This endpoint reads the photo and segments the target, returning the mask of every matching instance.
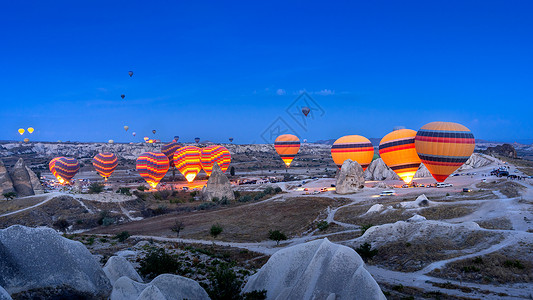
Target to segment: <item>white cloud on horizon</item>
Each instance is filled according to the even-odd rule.
[[[287,92],[283,89],[277,89],[276,94],[282,96],[280,95],[285,95],[286,93]]]

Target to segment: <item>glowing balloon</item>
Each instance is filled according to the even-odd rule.
[[[124,126],[124,130],[127,132],[129,128],[129,126]]]
[[[425,125],[417,132],[415,139],[415,147],[419,157],[432,175],[438,182],[442,182],[452,173],[465,163],[474,151],[475,145],[475,140],[471,131],[466,127],[460,124],[449,122],[433,122]]]
[[[94,157],[92,161],[94,167],[97,172],[106,180],[109,178],[114,171],[118,165],[118,160],[115,154],[107,152],[103,153],[100,153],[95,156]]]
[[[30,127],[26,130],[31,134],[34,132],[34,128],[32,127]]]
[[[136,163],[136,169],[139,173],[153,189],[156,187],[165,175],[169,168],[169,161],[165,154],[157,152],[146,152],[137,158]]]
[[[25,131],[25,129],[21,128],[19,130],[18,128],[18,133],[21,135],[23,135]]]
[[[123,95],[122,93],[121,98],[124,99],[125,97],[124,93]]]
[[[199,143],[200,139],[201,138],[197,137],[194,139],[196,143]]]
[[[180,145],[175,142],[171,142],[166,144],[161,147],[161,152],[165,154],[169,160],[170,166],[173,167],[174,167],[174,162],[173,157],[176,150],[180,148]]]
[[[30,142],[29,141],[29,138],[25,138],[24,141],[26,143]]]
[[[290,167],[290,165],[300,148],[300,143],[299,139],[295,135],[289,134],[285,134],[277,137],[274,144],[276,152],[279,154],[286,166],[286,167]]]
[[[340,138],[335,141],[331,148],[331,153],[333,160],[340,170],[345,160],[350,159],[353,161],[357,161],[365,171],[371,161],[374,155],[374,149],[370,141],[366,138],[362,136],[358,135],[348,135]]]
[[[186,146],[180,148],[175,152],[173,157],[175,166],[186,179],[189,183],[193,181],[202,168],[201,161],[200,159],[201,155],[200,149],[194,146]]]
[[[310,110],[310,108],[308,107],[302,107],[302,113],[306,116],[309,114]]]
[[[229,151],[225,147],[217,145],[212,145],[214,146],[209,146],[201,149],[201,164],[202,168],[206,173],[209,177],[211,175],[214,164],[217,163],[224,174],[229,167],[231,160],[231,155]]]
[[[134,73],[132,72],[134,71],[128,71],[129,76],[132,77]]]
[[[68,184],[75,175],[79,169],[80,165],[78,161],[74,158],[62,157],[57,157],[52,159],[49,164],[49,168],[52,173],[58,180],[60,184]]]
[[[421,161],[415,149],[415,141],[416,131],[408,129],[398,129],[384,136],[380,142],[379,151],[380,156],[385,164],[389,167],[406,183],[410,183],[412,180],[420,165]]]

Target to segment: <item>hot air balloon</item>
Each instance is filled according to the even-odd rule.
[[[199,143],[200,139],[201,138],[197,137],[194,139],[196,143]]]
[[[129,126],[124,126],[124,130],[127,132],[129,128]]]
[[[26,143],[30,142],[29,141],[29,138],[25,138],[24,141]]]
[[[452,173],[466,162],[473,152],[475,147],[475,140],[471,131],[466,127],[460,124],[449,122],[433,122],[425,125],[417,132],[415,139],[415,147],[419,157],[432,175],[438,182],[442,182]]]
[[[174,142],[177,142],[179,140],[179,136],[174,136]]]
[[[145,142],[148,142],[149,138],[150,137],[144,137]]]
[[[398,129],[383,137],[379,146],[379,153],[384,163],[394,171],[405,183],[409,184],[412,180],[420,165],[421,161],[416,152],[415,145],[415,141],[416,131],[408,129]]]
[[[155,129],[151,131],[153,132],[151,133],[156,134],[156,130]]]
[[[231,160],[231,155],[229,151],[225,147],[217,145],[213,145],[201,149],[201,164],[202,168],[206,173],[209,177],[211,175],[214,164],[217,163],[224,174],[229,167]]]
[[[128,71],[129,76],[132,77],[134,73],[132,72],[134,71]]]
[[[340,138],[335,141],[331,148],[331,154],[333,159],[335,163],[338,167],[340,169],[345,160],[350,159],[353,161],[357,161],[365,171],[371,161],[374,155],[374,149],[370,141],[366,138],[362,136],[358,135],[348,135]]]
[[[92,161],[94,167],[97,172],[107,181],[108,177],[113,173],[116,168],[118,164],[118,160],[115,154],[108,152],[104,152],[106,153],[100,153],[95,156],[94,157]]]
[[[302,113],[306,116],[309,114],[310,110],[310,108],[305,106],[306,107],[302,107]]]
[[[171,142],[166,144],[161,147],[161,152],[165,154],[169,160],[170,166],[173,167],[174,167],[174,163],[173,158],[175,151],[180,148],[180,145],[175,142]]]
[[[290,134],[285,134],[277,137],[274,144],[276,152],[279,154],[286,166],[286,167],[290,167],[292,161],[298,152],[300,148],[300,142],[297,136]]]
[[[146,152],[137,158],[136,163],[136,169],[139,173],[153,189],[154,189],[165,175],[169,168],[169,161],[165,154],[158,152]]]
[[[121,94],[121,98],[124,99],[125,97],[125,95],[123,94]]]
[[[25,129],[24,128],[20,128],[19,130],[18,128],[18,133],[21,135],[23,135],[25,131]]]
[[[111,139],[107,142],[110,144],[113,144],[114,142],[115,141]]]
[[[186,179],[189,183],[193,181],[201,170],[202,169],[200,157],[201,157],[201,153],[199,148],[194,146],[187,146],[179,148],[175,153],[173,158],[175,166]]]
[[[52,159],[49,164],[49,168],[52,173],[58,180],[62,184],[68,184],[75,175],[79,169],[80,165],[78,161],[74,158],[62,157],[57,157]]]
[[[136,132],[134,132],[131,134],[135,137],[136,136]]]
[[[26,130],[31,134],[34,132],[34,128],[32,127],[30,127]]]
[[[234,139],[235,138],[231,137],[229,139],[230,143],[232,143]]]

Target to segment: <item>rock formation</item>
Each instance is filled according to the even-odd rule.
[[[243,290],[244,293],[256,290],[267,290],[267,299],[327,299],[372,299],[385,299],[380,287],[364,267],[361,257],[352,249],[348,247],[332,243],[325,238],[286,248],[276,252],[258,272],[250,277]]]
[[[207,292],[195,281],[191,279],[176,275],[166,274],[162,274],[157,277],[147,284],[140,283],[136,282],[125,276],[120,278],[115,282],[110,300],[153,299],[179,300],[184,299],[209,299]],[[160,298],[162,294],[164,298]]]
[[[5,193],[15,192],[15,190],[13,186],[13,183],[9,174],[2,161],[0,159],[0,195],[4,194]]]
[[[381,158],[378,158],[371,162],[367,169],[365,170],[364,175],[365,180],[387,180],[389,179],[400,180],[400,177],[391,169],[385,164]]]
[[[66,239],[50,228],[31,228],[19,225],[15,225],[0,231],[0,279],[0,283],[14,298],[32,298],[43,299],[54,298],[58,299],[71,298],[80,298],[103,299],[108,297],[111,290],[111,285],[99,264],[82,243]]]
[[[498,145],[493,147],[489,147],[484,151],[482,151],[486,154],[494,156],[496,155],[498,156],[502,156],[506,157],[515,158],[517,157],[517,153],[515,148],[512,145],[508,144],[504,144],[502,145]]]
[[[12,300],[11,296],[7,293],[7,291],[0,286],[0,300]]]
[[[431,173],[429,171],[426,166],[422,163],[421,164],[414,176],[414,178],[419,178],[432,177]]]
[[[26,165],[26,169],[30,178],[30,182],[33,190],[36,195],[45,193],[44,192],[44,189],[39,179],[35,173],[27,166]]]
[[[30,177],[27,170],[23,159],[21,157],[15,165],[13,169],[10,174],[16,192],[18,197],[22,197],[34,195],[34,192],[31,184]]]
[[[483,154],[477,153],[473,153],[470,158],[466,161],[464,165],[459,168],[458,171],[468,170],[470,169],[483,167],[489,165],[494,162],[494,158],[489,157]]]
[[[230,181],[224,174],[221,170],[219,166],[215,163],[210,177],[209,178],[206,185],[202,191],[202,200],[211,200],[216,197],[216,198],[221,199],[225,197],[229,200],[235,200],[235,197],[231,187]]]
[[[343,164],[338,174],[336,184],[336,194],[348,194],[357,192],[360,189],[364,187],[364,183],[363,170],[359,163],[348,159]]]
[[[112,285],[121,277],[125,276],[133,280],[138,282],[142,282],[142,279],[131,264],[123,257],[117,256],[113,256],[108,259],[103,269],[104,272],[110,281]]]

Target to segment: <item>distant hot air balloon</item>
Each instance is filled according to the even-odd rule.
[[[26,143],[30,142],[29,141],[29,138],[25,138],[24,141]]]
[[[452,173],[465,163],[472,154],[475,147],[475,140],[471,131],[466,127],[460,124],[449,122],[433,122],[425,125],[417,132],[415,139],[415,147],[419,157],[432,175],[438,182],[442,182]]]
[[[121,98],[124,99],[125,97],[125,95],[123,94],[121,94]]]
[[[213,145],[201,149],[201,164],[202,168],[206,173],[209,177],[211,175],[214,164],[217,163],[224,174],[229,167],[231,160],[231,155],[229,151],[225,147],[217,145]]]
[[[131,134],[135,137],[136,136],[136,132],[134,132]]]
[[[421,161],[416,152],[415,145],[415,141],[416,131],[408,129],[398,129],[383,137],[379,146],[379,153],[384,163],[396,173],[404,182],[409,184],[412,180],[420,165]]]
[[[310,108],[305,106],[306,107],[302,107],[302,113],[306,116],[309,114],[310,110]]]
[[[229,139],[230,143],[232,143],[234,139],[235,138],[231,137]]]
[[[80,165],[78,161],[74,158],[62,157],[57,157],[52,159],[49,164],[49,168],[52,173],[58,180],[62,184],[68,184],[75,175],[79,169]]]
[[[303,139],[305,140],[302,142],[307,143],[307,139]]]
[[[153,132],[151,133],[156,134],[156,130],[155,129],[151,131]]]
[[[175,152],[173,157],[175,166],[186,179],[189,183],[193,181],[201,170],[202,169],[200,157],[201,157],[201,153],[199,148],[194,146],[185,146],[180,148]]]
[[[26,130],[31,134],[34,132],[34,128],[32,127],[30,127]]]
[[[146,152],[137,158],[136,163],[136,169],[139,173],[153,189],[156,187],[165,175],[169,168],[169,161],[165,154],[157,152]]]
[[[114,142],[115,141],[111,139],[107,142],[110,144],[113,144]]]
[[[134,73],[132,72],[134,71],[128,71],[129,76],[132,77]]]
[[[276,152],[279,154],[286,166],[286,167],[290,167],[290,165],[300,148],[300,142],[297,136],[290,134],[285,134],[277,137],[274,144]]]
[[[174,136],[174,140],[176,143],[179,139],[179,136]]]
[[[340,169],[345,160],[350,159],[353,161],[357,161],[365,171],[371,161],[374,155],[374,149],[370,141],[366,138],[362,136],[358,135],[348,135],[340,138],[335,141],[331,148],[331,154],[333,159],[335,163],[338,167]]]
[[[104,152],[106,153],[100,153],[95,156],[94,157],[92,161],[94,167],[97,172],[107,181],[108,177],[110,177],[118,165],[118,160],[115,154],[108,152]]]
[[[201,138],[197,137],[194,139],[196,143],[199,143],[200,139]]]
[[[129,128],[129,126],[124,126],[124,130],[127,132]]]
[[[150,137],[144,137],[145,142],[148,142],[149,138]]]
[[[171,143],[164,144],[161,148],[161,152],[165,154],[169,160],[170,166],[173,167],[174,167],[174,162],[173,157],[176,150],[180,148],[180,145],[175,142],[169,142]]]
[[[19,130],[18,128],[18,133],[21,135],[23,135],[25,131],[25,129],[24,128],[20,128]]]

